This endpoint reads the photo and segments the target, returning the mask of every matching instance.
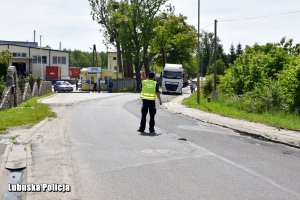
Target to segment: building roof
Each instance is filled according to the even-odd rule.
[[[6,41],[0,40],[0,46],[8,45],[21,47],[37,49],[47,50],[52,51],[61,52],[70,53],[70,50],[60,50],[52,49],[49,47],[44,47],[40,48],[36,42],[36,47],[34,43],[35,42],[26,42],[10,41]],[[32,45],[29,44],[31,43]]]
[[[16,41],[10,41],[0,40],[0,44],[3,45],[17,45],[27,47],[33,47],[37,48],[38,47],[38,43],[36,42],[32,42]]]

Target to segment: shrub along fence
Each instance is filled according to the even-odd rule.
[[[16,69],[14,66],[10,66],[7,71],[5,88],[0,99],[0,110],[4,110],[9,108],[18,106],[18,105],[32,97],[41,95],[52,92],[52,87],[51,82],[47,81],[41,81],[39,85],[37,82],[34,82],[33,86],[31,87],[30,83],[25,82],[24,83],[22,79],[20,84],[18,79]]]

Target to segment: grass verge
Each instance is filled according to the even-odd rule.
[[[11,127],[27,125],[32,125],[37,123],[48,117],[52,118],[57,116],[56,115],[53,111],[52,112],[49,106],[45,104],[38,103],[38,99],[40,99],[51,95],[54,93],[50,93],[42,96],[35,97],[25,102],[24,102],[17,107],[2,111],[0,111],[0,133],[6,130],[7,128]]]
[[[247,120],[253,122],[262,123],[268,125],[274,126],[280,128],[295,130],[300,130],[300,116],[296,114],[291,113],[277,112],[257,114],[258,113],[250,113],[246,111],[241,109],[238,104],[238,101],[233,101],[226,99],[220,99],[209,102],[201,95],[200,101],[200,105],[197,104],[197,97],[196,92],[189,97],[183,100],[183,104],[189,107],[198,109],[209,112],[218,114],[223,116]]]

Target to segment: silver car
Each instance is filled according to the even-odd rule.
[[[56,81],[56,83],[52,86],[54,87],[54,91],[61,92],[69,92],[73,91],[73,86],[67,81]]]

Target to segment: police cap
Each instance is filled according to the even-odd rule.
[[[150,78],[154,78],[155,77],[155,73],[153,72],[149,72],[148,78],[149,77]]]

